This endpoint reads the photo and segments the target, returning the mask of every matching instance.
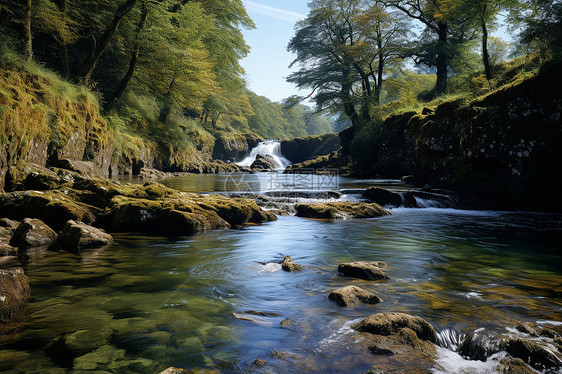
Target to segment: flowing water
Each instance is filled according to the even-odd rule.
[[[250,154],[243,160],[237,163],[241,166],[251,166],[256,159],[257,155],[266,156],[266,155],[271,156],[275,163],[276,169],[283,170],[292,163],[281,153],[281,142],[276,140],[268,140],[260,143],[254,148],[252,149]]]
[[[562,218],[556,215],[428,208],[424,209],[397,208],[391,216],[367,220],[323,221],[287,216],[270,223],[233,230],[215,231],[188,237],[165,238],[131,234],[115,236],[115,244],[104,249],[75,254],[39,250],[28,254],[24,267],[33,291],[27,313],[15,322],[1,327],[0,370],[12,373],[78,373],[98,371],[117,373],[154,373],[170,366],[208,369],[207,373],[271,372],[276,373],[361,373],[375,365],[390,372],[401,370],[401,363],[366,352],[354,339],[350,324],[373,313],[401,311],[426,318],[453,345],[456,337],[449,330],[465,334],[480,328],[501,333],[524,321],[550,326],[561,323],[562,291]],[[166,180],[167,185],[183,190],[204,192],[240,190],[242,175],[192,175]],[[372,283],[342,277],[337,274],[338,263],[359,260],[387,261],[390,280]],[[354,284],[378,294],[385,302],[343,309],[326,298],[331,289]],[[496,367],[488,362],[464,360],[450,349],[440,348],[435,372],[489,373]],[[374,181],[360,182],[332,176],[345,197]],[[287,254],[304,267],[301,273],[285,273],[277,263]],[[268,174],[251,178],[259,191],[270,189]],[[263,358],[268,364],[263,370],[251,362]],[[265,316],[247,311],[272,313]]]

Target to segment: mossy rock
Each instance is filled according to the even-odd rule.
[[[296,215],[300,217],[310,218],[327,219],[363,218],[381,217],[382,216],[390,215],[390,213],[377,204],[373,203],[336,202],[332,202],[328,203],[297,204],[295,207],[296,209]]]
[[[68,191],[56,190],[51,191],[29,191],[8,193],[0,195],[0,216],[18,220],[26,218],[37,218],[42,220],[50,227],[57,231],[62,229],[65,223],[70,220],[80,221],[90,225],[95,221],[94,208],[73,200],[69,196]]]

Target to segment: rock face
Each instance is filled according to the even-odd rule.
[[[335,302],[339,305],[344,307],[348,306],[352,306],[359,303],[376,304],[382,302],[383,300],[375,294],[355,286],[345,286],[347,287],[340,288],[333,291],[329,294],[329,299]]]
[[[73,251],[89,248],[94,248],[101,247],[113,243],[113,238],[108,234],[98,229],[80,222],[73,221],[71,220],[66,223],[58,239],[59,246],[66,250]]]
[[[339,149],[341,145],[339,136],[335,132],[317,136],[311,136],[281,141],[281,152],[285,157],[294,163],[299,163],[316,158],[320,156],[327,155]]]
[[[218,133],[215,142],[213,152],[213,159],[225,161],[234,161],[241,160],[246,155],[263,140],[259,135],[251,133],[247,134]]]
[[[275,161],[271,155],[260,155],[258,154],[255,159],[255,160],[250,167],[253,171],[270,171],[274,170],[278,167],[277,166]]]
[[[437,336],[433,326],[423,319],[423,318],[402,313],[379,313],[368,317],[353,327],[356,330],[362,332],[367,332],[372,334],[385,336],[397,334],[404,329],[409,329],[414,332],[419,339],[435,343],[437,340]]]
[[[295,263],[293,259],[289,256],[285,256],[281,264],[283,270],[287,272],[298,272],[302,270],[302,266]]]
[[[0,269],[0,322],[5,322],[11,320],[17,312],[21,311],[25,306],[30,296],[30,289],[27,277],[24,274],[22,268],[13,268],[11,269]]]
[[[329,219],[362,218],[369,218],[389,215],[391,214],[377,204],[373,203],[334,202],[329,202],[327,203],[322,203],[300,204],[295,205],[296,215],[300,217],[310,218]]]
[[[93,162],[85,161],[71,160],[66,158],[61,160],[57,160],[53,165],[57,167],[75,172],[85,176],[92,176],[99,175]]]
[[[389,279],[388,275],[382,270],[388,266],[383,262],[377,262],[357,261],[359,262],[343,263],[338,266],[338,272],[347,277],[351,277],[363,279],[368,280],[380,280]]]
[[[398,178],[402,175],[414,175],[417,186],[430,185],[436,188],[458,188],[479,196],[470,208],[497,209],[518,209],[562,212],[562,169],[556,160],[562,159],[562,148],[558,146],[562,141],[562,98],[558,89],[562,84],[562,63],[556,63],[544,68],[537,76],[500,89],[469,103],[463,100],[454,100],[418,114],[414,112],[393,116],[383,122],[375,123],[363,130],[351,128],[341,133],[344,155],[351,155],[357,172],[372,176],[379,175]]]
[[[37,219],[25,218],[20,224],[13,234],[10,244],[21,249],[25,249],[34,247],[49,246],[56,240],[57,234],[41,220]]]

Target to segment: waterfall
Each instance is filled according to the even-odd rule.
[[[281,142],[276,140],[268,140],[262,142],[257,145],[245,159],[237,163],[238,165],[243,166],[251,166],[255,160],[257,155],[261,155],[263,156],[268,155],[272,157],[275,163],[276,169],[284,169],[288,166],[291,165],[291,161],[284,157],[281,151]]]

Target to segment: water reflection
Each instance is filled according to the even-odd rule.
[[[463,333],[481,327],[500,330],[519,322],[557,321],[562,303],[562,270],[559,266],[562,237],[561,221],[559,216],[492,212],[472,212],[437,209],[397,209],[392,216],[377,219],[327,222],[288,217],[260,226],[250,226],[240,230],[218,231],[190,237],[176,238],[118,235],[115,244],[100,251],[78,254],[48,251],[26,264],[33,292],[27,314],[14,329],[3,334],[0,349],[0,369],[6,372],[61,372],[95,370],[118,372],[154,373],[167,367],[204,368],[218,372],[237,372],[249,369],[255,359],[266,359],[269,369],[285,373],[309,372],[328,373],[362,372],[377,363],[389,369],[400,369],[400,363],[369,354],[354,342],[349,326],[352,322],[376,312],[400,311],[422,316],[438,328],[450,327]],[[379,260],[389,263],[390,281],[372,282],[342,278],[336,271],[338,263],[353,260]],[[339,307],[326,298],[331,289],[353,284],[377,293],[385,302],[374,306],[361,305],[351,309]],[[222,181],[221,176],[185,181],[171,179],[169,183],[187,183],[192,188],[212,190]],[[299,273],[286,273],[269,264],[279,261],[288,254],[305,269]],[[253,318],[258,323],[233,317],[248,311],[257,311],[278,314]]]

